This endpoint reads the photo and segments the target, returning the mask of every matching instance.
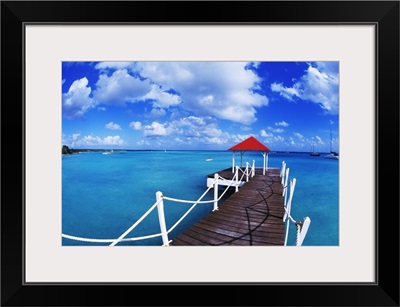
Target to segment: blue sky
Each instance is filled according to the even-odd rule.
[[[332,131],[332,150],[339,151],[339,62],[206,62],[62,62],[62,144],[74,148],[107,149],[216,150],[225,150],[250,136],[254,136],[273,151],[310,151],[313,139],[318,152],[330,152],[330,136]]]

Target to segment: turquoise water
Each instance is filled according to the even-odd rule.
[[[101,239],[112,239],[117,238],[143,215],[156,202],[156,192],[160,191],[167,197],[191,200],[197,200],[206,190],[206,175],[231,167],[232,161],[232,153],[228,151],[117,151],[113,154],[104,155],[101,151],[62,156],[62,233],[72,236]],[[310,156],[306,153],[269,153],[268,166],[280,168],[284,160],[290,170],[289,179],[296,178],[296,186],[293,198],[291,214],[297,221],[307,216],[312,220],[303,246],[337,246],[339,242],[339,161]],[[170,235],[170,240],[212,210],[212,204],[198,204]],[[160,231],[156,209],[137,227],[127,237],[153,234]],[[173,225],[188,209],[192,205],[164,201],[167,228]],[[258,152],[246,152],[243,157],[243,164],[254,159],[257,167],[262,167],[264,157]],[[122,242],[118,245],[162,245],[161,237],[138,241]],[[111,243],[89,243],[62,238],[62,245],[108,245]],[[295,229],[291,223],[287,245],[295,245]],[[212,189],[203,200],[213,199]],[[236,160],[240,165],[240,156],[236,155]],[[213,158],[207,163],[206,158]]]

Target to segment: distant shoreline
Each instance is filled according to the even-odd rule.
[[[76,149],[68,149],[68,152],[63,152],[63,155],[82,153],[91,152],[107,152],[111,150],[115,152],[171,152],[175,151],[196,152],[232,152],[228,150],[203,150],[195,149],[197,150],[183,149],[167,149],[169,150],[161,149],[107,149],[96,149],[78,148]],[[268,154],[276,154],[274,153],[283,154],[308,154],[311,152],[305,151],[298,152],[296,151],[272,151]],[[328,152],[320,152],[321,155],[328,154],[330,153]]]

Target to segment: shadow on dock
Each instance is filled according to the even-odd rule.
[[[236,193],[234,192],[235,188],[231,188],[233,193],[220,203],[217,210],[210,213],[178,235],[170,242],[170,246],[225,246],[229,245],[236,246],[283,246],[285,233],[283,220],[284,210],[284,200],[280,174],[280,170],[273,168],[267,170],[264,176],[261,169],[256,168],[255,175],[242,185]],[[231,168],[218,172],[219,175],[226,179],[231,179],[234,175]],[[214,178],[214,174],[210,174],[207,178]]]

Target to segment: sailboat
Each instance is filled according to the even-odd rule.
[[[314,138],[312,138],[312,142],[311,145],[312,145],[311,149],[310,156],[320,156],[320,153],[316,152],[315,149],[315,145]]]
[[[112,150],[108,151],[103,152],[104,155],[111,154],[113,154],[115,152]]]
[[[332,142],[333,144],[332,137],[332,131],[330,131],[330,152],[329,154],[324,156],[325,159],[333,159],[338,160],[339,158],[339,154],[333,151],[332,148]]]

